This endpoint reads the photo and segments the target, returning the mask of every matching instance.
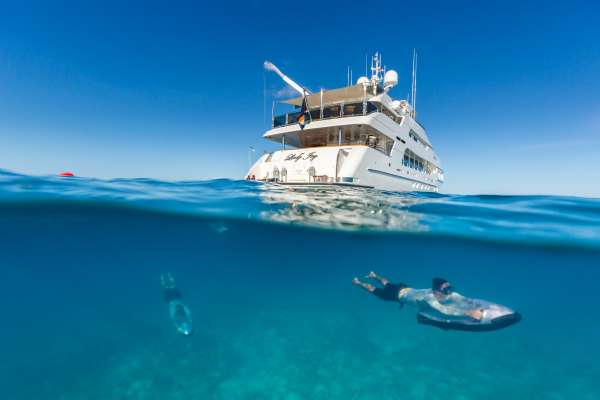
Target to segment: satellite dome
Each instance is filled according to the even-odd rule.
[[[364,76],[360,77],[357,81],[357,85],[360,84],[366,84],[370,81],[369,80],[367,77]]]
[[[384,88],[391,88],[397,85],[398,83],[398,73],[394,70],[390,70],[385,73],[384,78]]]

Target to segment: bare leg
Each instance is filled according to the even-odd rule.
[[[352,281],[353,284],[358,286],[371,293],[375,291],[376,287],[368,283],[364,283],[360,281],[356,276]]]
[[[377,281],[381,282],[381,284],[385,286],[386,285],[390,282],[385,278],[376,274],[374,271],[370,271],[366,278],[379,280]]]

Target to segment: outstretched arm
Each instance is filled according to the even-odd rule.
[[[458,309],[458,308],[442,304],[436,299],[434,298],[430,298],[432,299],[428,299],[427,303],[433,308],[441,313],[446,315],[457,316],[464,316],[465,314],[464,310]]]
[[[478,308],[472,309],[464,309],[460,307],[453,307],[455,306],[441,304],[433,295],[427,302],[430,306],[438,311],[443,314],[453,316],[467,316],[472,318],[476,320],[480,320],[483,316],[483,310]],[[459,295],[461,298],[463,297]]]

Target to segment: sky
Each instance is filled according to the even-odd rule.
[[[33,175],[55,174],[66,169],[84,177],[147,177],[172,180],[227,178],[242,179],[247,169],[250,145],[260,153],[277,147],[261,138],[269,126],[272,101],[287,90],[278,77],[262,68],[264,60],[271,60],[292,78],[312,90],[345,86],[350,66],[355,80],[364,70],[365,55],[380,51],[385,65],[398,71],[401,83],[390,93],[397,98],[405,98],[410,89],[411,55],[414,47],[419,52],[418,97],[419,118],[442,162],[446,179],[444,193],[526,194],[555,194],[600,197],[600,2],[493,1],[410,2],[230,2],[17,2],[4,2],[0,16],[0,168]]]

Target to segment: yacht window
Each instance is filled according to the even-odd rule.
[[[284,115],[275,116],[273,120],[273,127],[277,127],[281,126],[286,125],[287,121],[287,117],[285,113]]]
[[[363,115],[363,104],[361,103],[354,103],[350,104],[345,104],[343,110],[344,117],[345,116]]]
[[[320,109],[315,109],[317,110],[311,110],[310,113],[310,119],[313,120],[319,120],[320,118]]]
[[[395,115],[389,110],[385,107],[382,107],[382,112],[387,116],[390,118],[395,121]]]
[[[352,139],[351,131],[349,130],[343,130],[343,143],[350,143]]]
[[[372,114],[370,113],[378,112],[378,109],[376,105],[370,102],[368,102],[367,105],[367,110],[366,114]]]
[[[300,112],[293,112],[295,113],[291,113],[287,114],[287,123],[290,124],[296,123],[300,114]]]
[[[369,114],[375,112],[381,112],[385,115],[387,116],[395,122],[399,124],[401,124],[404,118],[400,116],[396,116],[391,110],[386,107],[382,105],[377,105],[373,103],[368,103],[367,109],[367,113],[365,114]]]
[[[376,136],[374,135],[369,135],[367,138],[367,146],[375,148],[377,145],[377,141],[378,141]]]
[[[323,111],[323,117],[324,119],[329,118],[336,118],[340,117],[341,106],[337,105],[332,105],[334,106],[329,106],[324,108]]]
[[[411,130],[410,131],[408,136],[416,142],[419,143],[424,146],[426,150],[430,150],[432,149],[431,146],[422,139],[421,139],[417,133]]]
[[[386,138],[385,143],[385,149],[384,153],[388,155],[390,155],[394,145],[394,141],[388,138]]]
[[[389,156],[392,150],[394,144],[394,140],[367,126],[363,125],[342,126],[341,138],[339,134],[339,128],[335,127],[322,128],[305,130],[298,135],[298,148],[305,148],[325,146],[352,145],[366,145],[375,149]]]
[[[410,168],[421,172],[425,172],[429,174],[433,173],[433,171],[437,171],[437,168],[433,164],[417,155],[412,151],[410,149],[406,149],[404,154],[403,161],[403,165]]]

